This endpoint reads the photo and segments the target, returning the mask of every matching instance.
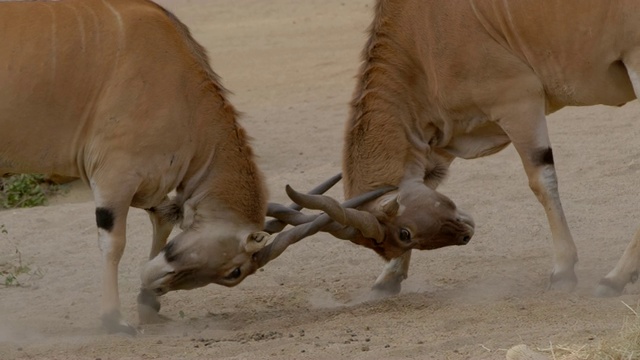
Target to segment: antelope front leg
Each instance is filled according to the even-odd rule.
[[[389,261],[383,269],[383,270],[376,280],[372,288],[371,297],[375,299],[382,298],[398,294],[401,289],[401,282],[407,278],[411,255],[411,250],[409,250],[402,255]]]
[[[96,209],[96,217],[98,229],[98,241],[102,256],[103,265],[101,315],[102,323],[109,333],[116,333],[121,332],[133,335],[137,333],[136,329],[131,326],[122,319],[120,308],[120,304],[118,286],[118,265],[124,251],[126,240],[126,219],[128,211],[128,206],[116,208],[117,207],[101,206],[100,203]]]
[[[576,247],[569,229],[561,203],[558,190],[558,184],[544,111],[544,104],[541,98],[540,101],[523,108],[518,109],[517,116],[502,118],[499,123],[511,140],[520,156],[529,181],[529,186],[545,210],[550,227],[554,251],[554,267],[551,275],[549,289],[569,291],[574,289],[577,283],[574,267],[578,260]]]
[[[637,281],[640,268],[640,228],[636,233],[633,239],[627,247],[614,269],[603,278],[596,289],[596,295],[602,297],[617,296],[621,294],[627,283],[633,282]]]
[[[139,324],[148,324],[161,322],[168,319],[158,314],[161,306],[157,296],[152,292],[148,290],[141,289],[137,299],[137,305],[139,320]],[[166,244],[168,238],[173,228],[173,223],[166,219],[154,209],[149,209],[147,212],[153,226],[153,240],[149,257],[150,260],[157,256],[161,250]],[[164,201],[170,201],[167,197]]]

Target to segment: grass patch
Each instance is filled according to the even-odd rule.
[[[0,178],[0,208],[20,208],[46,205],[48,197],[61,192],[60,186],[47,181],[43,175],[33,174],[16,174]]]

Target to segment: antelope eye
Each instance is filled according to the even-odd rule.
[[[401,229],[400,230],[399,237],[401,241],[406,242],[410,242],[411,240],[411,234],[408,229],[403,228]]]
[[[238,268],[235,268],[230,274],[226,276],[226,279],[231,280],[239,278],[241,275],[241,270],[238,266]]]

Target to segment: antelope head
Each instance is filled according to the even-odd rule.
[[[301,194],[287,186],[287,193],[294,202],[305,208],[323,210],[329,218],[345,227],[341,231],[350,241],[372,249],[387,260],[400,256],[406,251],[411,249],[430,250],[452,245],[464,245],[469,242],[474,232],[474,223],[471,217],[457,208],[455,204],[445,196],[421,183],[402,184],[398,189],[376,198],[363,206],[361,210],[345,208],[329,196]]]
[[[265,231],[270,232],[280,231],[289,223],[297,226],[277,234],[273,240],[261,250],[253,256],[253,272],[262,267],[272,260],[278,257],[289,246],[304,238],[321,231],[329,232],[342,239],[350,239],[356,236],[357,230],[351,226],[335,221],[329,214],[307,215],[297,212],[302,206],[295,204],[287,207],[277,204],[269,204],[268,216],[277,218],[266,224]],[[351,208],[360,206],[396,189],[391,186],[385,186],[350,199],[342,204],[328,197],[329,201],[332,202],[331,207],[350,214],[343,222],[348,224],[351,219],[358,219],[363,215],[367,217],[366,212],[358,211]],[[323,197],[315,194],[325,192],[314,189],[308,194],[300,195],[313,198]],[[295,200],[295,196],[292,197],[290,193],[295,191],[287,184],[287,194]],[[334,177],[335,181],[339,181],[341,177]]]

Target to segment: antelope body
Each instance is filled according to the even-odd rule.
[[[93,191],[103,271],[101,312],[104,326],[110,331],[136,332],[121,318],[117,278],[118,264],[125,247],[126,218],[129,206],[146,209],[153,225],[153,240],[149,262],[143,270],[139,309],[142,322],[151,319],[160,308],[156,296],[175,289],[188,289],[212,283],[233,286],[256,269],[252,257],[266,242],[263,229],[267,195],[261,173],[256,166],[243,128],[238,124],[236,111],[226,98],[226,92],[209,65],[205,50],[193,40],[187,28],[171,14],[152,2],[143,0],[64,0],[28,2],[0,2],[0,140],[0,173],[38,172],[83,178]],[[165,246],[168,236],[177,222],[184,230]],[[175,188],[177,196],[170,200],[166,195]]]

